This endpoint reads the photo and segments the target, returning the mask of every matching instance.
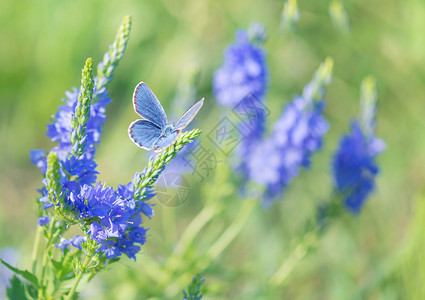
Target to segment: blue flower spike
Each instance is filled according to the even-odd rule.
[[[119,258],[123,253],[134,260],[146,240],[147,229],[143,226],[144,217],[150,218],[155,214],[149,201],[155,195],[153,185],[165,167],[185,145],[191,142],[199,136],[200,131],[196,129],[179,135],[174,144],[164,143],[160,154],[150,159],[147,167],[140,173],[135,174],[132,181],[115,189],[97,181],[96,163],[94,159],[106,117],[106,107],[110,101],[106,87],[112,78],[113,72],[123,55],[129,36],[131,21],[129,15],[124,20],[113,43],[97,68],[97,78],[93,74],[93,62],[91,58],[87,59],[82,71],[81,86],[66,93],[65,104],[61,106],[48,126],[47,136],[58,145],[48,153],[40,149],[31,151],[31,161],[40,168],[45,177],[39,200],[41,208],[38,222],[40,226],[49,225],[57,238],[68,229],[56,221],[63,221],[68,225],[78,224],[84,233],[68,239],[63,238],[53,241],[56,246],[63,249],[73,246],[84,251],[87,255],[97,253],[102,256],[102,260]],[[180,130],[187,125],[197,113],[184,115],[176,125]],[[161,105],[157,102],[151,105]]]
[[[238,128],[242,135],[241,141],[236,150],[237,163],[235,163],[236,171],[243,174],[247,172],[247,163],[249,154],[262,137],[265,130],[265,124],[267,112],[264,102],[267,89],[268,75],[268,68],[266,62],[266,53],[262,46],[266,38],[265,29],[263,25],[259,23],[252,23],[246,32],[240,28],[236,33],[236,41],[224,52],[225,59],[223,65],[214,73],[213,84],[213,90],[218,104],[227,107],[231,107],[237,116],[237,121]]]
[[[385,150],[385,143],[374,135],[375,128],[376,108],[377,95],[376,86],[376,81],[373,77],[368,77],[362,81],[361,90],[360,113],[358,120],[353,120],[351,124],[351,132],[342,137],[333,158],[333,174],[336,190],[342,195],[345,207],[350,213],[355,214],[360,212],[367,198],[373,191],[375,187],[375,179],[379,171],[376,161],[376,157]]]
[[[329,130],[329,124],[323,116],[323,111],[325,106],[324,89],[331,82],[332,76],[333,62],[331,58],[327,58],[316,71],[311,82],[306,85],[301,96],[295,96],[291,102],[285,105],[282,115],[275,123],[271,135],[260,142],[249,155],[247,178],[261,187],[264,206],[269,206],[275,198],[282,196],[285,190],[294,178],[298,176],[301,168],[309,168],[313,154],[322,148],[324,134]]]
[[[241,29],[236,32],[236,40],[230,47],[226,49],[224,54],[225,60],[223,65],[214,73],[213,84],[213,89],[217,102],[221,105],[227,107],[234,107],[239,103],[247,96],[251,94],[261,100],[265,94],[267,87],[268,72],[265,60],[265,51],[261,48],[261,44],[251,42],[252,38],[258,42],[264,34],[264,29],[259,28],[258,24],[251,28],[251,38],[247,32]]]

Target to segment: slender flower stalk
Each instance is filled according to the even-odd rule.
[[[181,237],[168,258],[164,268],[163,267],[164,274],[157,285],[159,289],[163,289],[169,284],[174,274],[183,274],[187,267],[186,259],[192,250],[193,252],[194,241],[202,230],[203,229],[224,209],[226,201],[230,200],[232,196],[232,188],[229,182],[231,175],[231,169],[225,164],[220,164],[217,169],[211,182],[207,183],[202,186],[202,197],[206,199],[206,202],[204,207],[192,220],[181,235]],[[217,240],[215,237],[211,244],[212,244]]]
[[[197,269],[204,270],[213,261],[225,250],[238,235],[243,228],[250,216],[254,208],[258,205],[258,201],[251,199],[244,199],[243,204],[233,221],[223,233],[216,240],[197,263]]]
[[[360,89],[360,107],[358,119],[361,127],[366,136],[370,137],[373,136],[376,125],[376,116],[377,110],[376,103],[377,105],[378,96],[376,79],[372,76],[368,76],[362,81]]]
[[[283,261],[279,268],[272,274],[268,283],[272,286],[277,286],[282,287],[287,284],[292,273],[296,268],[297,266],[310,252],[315,250],[320,240],[326,233],[330,223],[335,221],[342,213],[341,197],[337,194],[333,194],[329,202],[324,205],[319,205],[315,216],[307,221],[301,231],[291,240],[289,249],[284,252]]]
[[[127,15],[123,20],[112,45],[110,45],[109,50],[105,54],[102,61],[97,68],[97,89],[101,92],[112,79],[114,70],[118,65],[124,54],[128,42],[131,29],[131,25],[132,21],[130,15]]]
[[[376,108],[377,95],[376,86],[376,81],[373,77],[368,77],[362,82],[361,89],[361,96],[359,120],[352,121],[351,128],[351,132],[341,138],[339,146],[334,155],[333,160],[333,174],[336,190],[340,193],[344,195],[344,201],[346,209],[352,213],[359,213],[364,204],[366,199],[374,189],[375,185],[375,178],[379,171],[376,161],[376,156],[385,150],[385,143],[374,135],[375,128]]]
[[[86,256],[81,269],[79,270],[74,283],[70,291],[66,297],[65,300],[68,300],[73,299],[74,293],[75,295],[76,290],[84,272],[87,267],[89,262],[90,262],[90,256]]]
[[[81,85],[78,97],[77,104],[74,115],[72,118],[72,126],[71,137],[72,151],[73,155],[80,156],[84,153],[84,147],[87,140],[86,131],[87,126],[86,125],[89,119],[90,115],[90,110],[93,94],[94,85],[93,74],[93,62],[91,58],[88,58],[83,69],[82,74]]]
[[[140,176],[140,178],[137,178],[134,182],[135,188],[134,197],[136,204],[144,201],[151,190],[158,177],[165,167],[177,154],[183,147],[185,145],[192,142],[194,140],[200,135],[201,131],[199,129],[195,129],[188,132],[183,133],[176,142],[175,144],[162,151],[158,156],[154,156],[149,159],[148,166],[144,170]]]
[[[61,182],[62,178],[60,173],[61,169],[59,160],[57,155],[55,152],[51,152],[47,157],[47,166],[46,177],[47,183],[46,187],[48,191],[48,198],[51,204],[55,205],[58,204],[61,194],[62,189]]]

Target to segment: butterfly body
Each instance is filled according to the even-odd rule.
[[[164,110],[156,97],[146,83],[142,82],[136,86],[133,97],[133,104],[135,112],[143,118],[135,121],[129,125],[129,137],[135,144],[141,148],[148,150],[160,151],[174,143],[183,129],[192,121],[202,107],[204,99],[200,100],[196,103],[175,123],[169,123]]]

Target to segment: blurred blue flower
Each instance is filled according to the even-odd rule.
[[[46,216],[42,216],[44,217],[40,217],[37,222],[38,222],[39,226],[43,226],[48,224],[50,221],[50,217]]]
[[[364,134],[358,122],[354,120],[351,125],[351,132],[342,137],[333,159],[333,174],[337,190],[343,194],[346,209],[352,213],[359,213],[369,194],[373,191],[375,178],[378,173],[379,169],[374,158],[385,149],[385,145],[383,141],[375,137],[369,137]]]
[[[336,151],[333,158],[333,175],[337,191],[343,196],[345,206],[348,211],[354,214],[360,211],[370,193],[374,190],[375,182],[375,178],[378,173],[379,169],[375,160],[377,155],[385,150],[385,143],[374,135],[375,126],[377,94],[376,81],[374,78],[369,76],[362,81],[361,88],[361,95],[359,121],[353,121],[351,125],[351,132],[341,138],[338,149]]]
[[[39,168],[40,168],[42,173],[44,174],[46,173],[47,165],[47,157],[45,151],[42,149],[35,149],[30,151],[30,161]]]
[[[302,96],[298,96],[294,97],[293,101],[286,105],[280,118],[275,122],[271,135],[257,142],[249,154],[246,177],[260,186],[264,205],[269,206],[273,199],[283,194],[286,188],[295,177],[297,177],[301,168],[308,168],[311,163],[311,156],[322,147],[323,139],[324,134],[328,131],[329,125],[323,116],[323,112],[325,105],[323,98],[325,84],[326,85],[330,83],[330,79],[332,67],[332,61],[328,58],[320,67],[314,76],[312,81],[304,88]]]
[[[269,112],[264,105],[262,101],[257,98],[252,94],[250,94],[241,101],[233,110],[239,119],[238,126],[239,131],[242,135],[240,142],[237,146],[236,151],[236,171],[241,174],[246,174],[248,171],[247,163],[250,155],[258,145],[263,137],[265,130],[266,117]]]
[[[264,204],[267,206],[276,197],[281,195],[293,179],[298,176],[301,167],[307,168],[310,167],[312,154],[321,148],[324,134],[328,131],[329,127],[328,123],[322,115],[324,107],[324,101],[311,103],[310,100],[303,97],[297,96],[294,100],[286,105],[282,115],[275,123],[271,136],[263,140],[251,153],[248,163],[248,177],[255,182],[265,187],[264,194]]]
[[[266,89],[268,72],[265,59],[265,53],[263,49],[250,41],[247,33],[243,30],[236,31],[236,40],[225,52],[225,63],[214,73],[213,84],[213,89],[218,103],[224,106],[233,107],[243,100],[247,95],[251,94],[260,99],[265,95]],[[257,27],[256,31],[263,33]]]
[[[87,238],[83,236],[79,235],[77,235],[69,240],[68,240],[62,237],[61,236],[60,242],[59,244],[55,244],[53,245],[57,248],[61,248],[62,249],[70,247],[71,245],[76,248],[81,250],[82,248],[82,243],[87,241]]]
[[[247,164],[248,156],[253,150],[253,148],[262,137],[265,129],[265,125],[266,109],[264,103],[264,99],[267,88],[268,70],[265,57],[267,56],[261,45],[265,40],[265,30],[263,25],[259,23],[252,23],[247,32],[241,29],[236,32],[236,40],[225,52],[225,63],[215,72],[213,80],[213,88],[218,104],[228,107],[232,107],[234,112],[238,118],[238,127],[243,136],[236,150],[237,154],[236,171],[243,174],[247,172]]]

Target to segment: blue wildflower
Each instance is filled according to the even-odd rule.
[[[374,135],[376,108],[376,99],[377,97],[374,79],[369,77],[363,81],[362,88],[362,95],[360,121],[353,121],[351,125],[351,132],[343,136],[335,153],[333,159],[333,175],[337,191],[343,196],[345,206],[348,211],[352,213],[359,213],[367,198],[374,189],[375,183],[375,178],[379,171],[376,161],[376,156],[385,149],[385,143]]]
[[[351,132],[343,136],[340,142],[339,147],[334,156],[333,161],[333,170],[335,182],[337,190],[343,194],[345,206],[351,213],[358,213],[361,209],[367,197],[374,190],[374,181],[379,169],[375,160],[376,155],[382,152],[385,147],[383,141],[375,137],[369,138],[363,133],[358,121],[353,121],[351,125]]]
[[[30,152],[30,161],[39,168],[41,169],[42,174],[44,174],[46,173],[47,165],[47,157],[45,151],[42,149],[35,149],[31,151]]]
[[[71,245],[76,248],[81,250],[82,248],[82,243],[87,241],[87,238],[83,236],[79,235],[77,235],[69,240],[68,240],[62,237],[61,238],[59,243],[53,245],[57,248],[64,249],[70,247]]]
[[[276,122],[272,134],[258,145],[251,153],[248,165],[249,177],[254,181],[266,187],[264,196],[264,200],[268,202],[279,195],[282,194],[293,178],[297,177],[301,167],[307,168],[310,166],[312,154],[321,148],[324,134],[328,131],[329,125],[322,115],[324,105],[323,101],[315,103],[312,109],[306,109],[306,99],[302,97],[296,97],[291,103],[287,104],[281,117]]]
[[[53,245],[57,248],[59,248],[63,249],[69,247],[71,245],[71,241],[66,239],[62,237],[61,236],[60,241],[58,244],[56,243]]]
[[[64,197],[64,208],[73,212],[76,218],[82,221],[88,218],[96,218],[97,222],[91,223],[88,233],[92,238],[103,245],[99,250],[104,249],[108,251],[107,257],[116,257],[122,253],[126,253],[133,258],[140,249],[133,246],[134,242],[127,240],[130,233],[132,237],[139,236],[147,231],[142,227],[127,229],[130,219],[135,215],[142,212],[150,218],[153,214],[151,206],[143,201],[136,210],[134,199],[133,186],[132,182],[125,186],[120,186],[116,192],[113,188],[103,188],[100,183],[94,186],[90,185],[96,182],[97,174],[96,169],[97,165],[93,159],[96,151],[95,145],[100,142],[103,124],[106,119],[105,110],[110,101],[105,86],[100,90],[94,88],[93,97],[96,101],[89,106],[89,117],[85,125],[84,153],[78,156],[74,155],[71,141],[72,121],[78,100],[78,91],[75,87],[71,92],[66,92],[65,105],[59,107],[52,124],[48,125],[48,137],[59,144],[51,150],[58,154],[63,176],[62,180]],[[39,167],[45,174],[47,164],[45,151],[41,150],[32,150],[31,155],[31,161]],[[45,203],[43,207],[45,210],[61,203],[51,203],[48,197],[48,190],[44,187],[41,191],[40,201]],[[78,248],[82,240],[77,236],[70,240],[63,239],[56,246],[60,248],[65,248],[72,244]],[[152,197],[154,193],[146,193],[146,201]],[[137,239],[137,243],[144,242],[144,236]],[[112,250],[117,244],[118,250],[112,254]],[[40,217],[39,223],[47,221]],[[113,238],[117,239],[117,241],[108,240]],[[48,181],[44,180],[45,186]]]
[[[241,173],[246,173],[248,156],[262,137],[265,129],[265,118],[267,112],[264,105],[264,98],[267,87],[267,83],[268,71],[265,58],[265,52],[261,46],[265,39],[265,33],[264,26],[258,23],[253,23],[248,30],[248,33],[242,30],[238,30],[236,34],[236,41],[225,51],[225,63],[214,73],[213,88],[217,101],[220,105],[233,107],[233,111],[238,118],[238,127],[243,136],[240,143],[236,149],[238,160],[236,164],[236,170]]]
[[[262,187],[263,191],[264,204],[269,205],[274,198],[281,195],[292,180],[297,177],[301,168],[308,168],[311,163],[311,158],[313,154],[321,148],[324,134],[328,131],[329,125],[322,115],[325,105],[323,98],[324,86],[330,82],[330,70],[332,67],[332,61],[328,59],[319,69],[314,76],[312,81],[304,88],[302,96],[296,96],[291,102],[286,105],[280,118],[275,122],[272,133],[269,137],[265,138],[254,147],[250,153],[247,165],[247,177]]]
[[[266,91],[267,79],[268,73],[265,60],[265,53],[263,49],[256,45],[250,42],[248,35],[243,29],[236,32],[236,41],[225,52],[225,63],[214,73],[213,84],[213,89],[218,103],[224,106],[233,107],[243,100],[247,95],[252,94],[257,98],[262,99]]]
[[[264,134],[266,124],[266,115],[269,113],[260,99],[256,98],[252,93],[246,97],[235,107],[233,111],[237,115],[239,120],[238,124],[239,132],[241,133],[242,137],[236,149],[236,158],[235,162],[237,172],[245,175],[248,171],[247,163],[251,154],[259,144]]]
[[[78,235],[68,240],[63,238],[55,246],[59,248],[66,248],[72,246],[81,249],[88,237],[97,242],[97,251],[105,254],[106,258],[116,258],[124,253],[133,259],[140,250],[140,246],[145,243],[147,230],[142,225],[142,214],[150,218],[154,213],[152,206],[147,201],[153,197],[152,183],[163,168],[154,172],[146,185],[142,178],[146,172],[152,172],[152,167],[144,170],[142,174],[136,173],[132,181],[126,185],[119,185],[117,189],[103,186],[99,181],[96,185],[97,177],[97,165],[94,160],[96,152],[96,146],[100,141],[103,125],[106,119],[105,110],[110,101],[106,87],[113,77],[113,72],[123,55],[128,39],[131,22],[129,15],[124,20],[115,40],[98,66],[97,77],[93,77],[93,67],[92,60],[88,59],[83,70],[81,86],[65,93],[64,105],[60,106],[51,123],[47,127],[47,136],[57,144],[48,155],[42,150],[33,150],[30,154],[32,162],[47,176],[42,182],[44,186],[40,191],[42,196],[38,199],[43,205],[43,209],[48,210],[53,208],[56,214],[72,224],[79,223],[86,236]],[[39,218],[39,224],[43,225],[49,222],[49,216]]]
[[[95,170],[97,166],[93,160],[96,151],[95,144],[99,143],[103,125],[106,119],[105,110],[110,101],[106,88],[100,90],[94,89],[92,97],[98,100],[90,105],[90,115],[86,125],[86,136],[84,154],[80,156],[71,155],[72,149],[71,140],[72,120],[78,101],[78,89],[73,88],[72,92],[66,91],[66,97],[62,100],[67,104],[60,107],[54,118],[54,122],[48,125],[47,136],[54,142],[58,142],[58,146],[54,147],[52,151],[57,153],[61,163],[70,175],[76,176],[76,180],[83,184],[93,184],[96,180],[98,172]],[[31,151],[31,161],[45,173],[46,165],[46,155],[42,149]]]
[[[78,101],[78,89],[74,87],[71,92],[67,91],[64,99],[65,105],[59,107],[59,109],[54,118],[54,122],[48,126],[47,136],[54,142],[58,142],[58,147],[54,148],[58,153],[66,154],[71,152],[71,142],[72,120]],[[102,130],[103,124],[106,119],[105,110],[106,112],[106,107],[111,101],[105,88],[97,91],[96,84],[93,93],[93,98],[97,100],[90,105],[90,115],[86,125],[87,138],[85,151],[89,154],[88,158],[92,158],[96,151],[95,144],[100,142],[100,137]]]
[[[50,217],[46,216],[42,216],[44,217],[40,217],[37,222],[38,222],[39,226],[43,226],[48,224],[50,221]]]
[[[96,223],[91,224],[90,232],[95,240],[102,241],[98,250],[104,252],[108,259],[115,258],[123,254],[125,254],[130,258],[136,259],[135,255],[140,251],[141,247],[146,241],[146,235],[147,229],[142,226],[142,220],[139,213],[129,220],[128,223],[125,234],[118,238],[108,238],[104,230]]]
[[[71,244],[76,248],[81,250],[82,248],[82,243],[87,241],[87,238],[85,236],[77,235],[71,239]]]

